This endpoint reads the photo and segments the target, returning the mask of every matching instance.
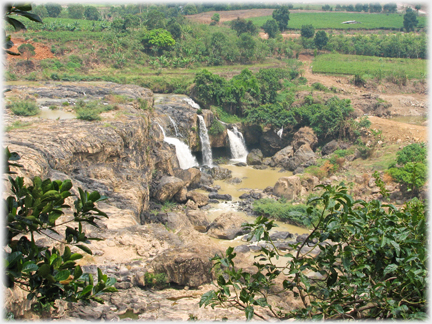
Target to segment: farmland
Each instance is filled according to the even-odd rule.
[[[335,54],[324,54],[322,55],[318,55],[313,62],[312,70],[314,73],[343,74],[353,75],[357,74],[361,75],[365,74],[373,76],[401,75],[405,75],[409,78],[425,79],[425,74],[427,61],[418,59],[384,58],[368,56]]]
[[[290,15],[290,19],[288,25],[288,29],[301,29],[301,25],[313,25],[315,29],[390,29],[399,30],[403,25],[403,15],[399,14],[367,14],[357,13],[335,12],[317,13],[319,12],[292,12]],[[267,20],[273,18],[270,16],[261,16],[263,17],[249,18],[258,26],[262,27]],[[418,17],[419,22],[419,26],[425,26],[426,21],[426,17]],[[360,22],[360,24],[343,24],[341,22],[353,20]]]

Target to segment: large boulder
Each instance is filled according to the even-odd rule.
[[[227,179],[232,178],[232,171],[228,169],[219,167],[220,166],[216,166],[209,169],[210,176],[215,180],[223,180]]]
[[[294,153],[293,147],[292,146],[288,146],[284,148],[276,153],[272,158],[272,160],[275,164],[276,165],[280,165],[283,160],[286,160],[292,157]]]
[[[273,192],[274,195],[280,197],[284,197],[288,200],[292,200],[296,198],[300,195],[301,189],[301,182],[299,177],[297,176],[292,176],[288,177],[285,177],[279,178],[274,187]]]
[[[318,139],[314,132],[312,128],[308,127],[302,127],[294,134],[293,139],[291,143],[292,148],[293,147],[294,151],[296,151],[302,146],[305,144],[309,144],[309,146],[312,150],[318,141]]]
[[[188,199],[187,196],[187,194],[188,192],[186,187],[182,187],[174,196],[175,201],[179,203],[186,203]]]
[[[319,179],[315,176],[308,174],[306,174],[302,176],[301,184],[307,191],[311,191],[312,190],[320,183]]]
[[[209,199],[224,200],[230,201],[232,200],[232,196],[229,194],[219,194],[215,192],[212,192],[208,194]]]
[[[187,188],[192,187],[196,187],[200,181],[201,179],[201,173],[199,169],[195,168],[190,168],[185,170],[181,169],[176,169],[174,172],[174,176],[184,181],[184,184]]]
[[[322,155],[324,156],[332,153],[339,148],[339,145],[337,141],[335,140],[333,140],[323,146],[321,152]]]
[[[165,273],[168,282],[172,282],[182,286],[196,287],[211,282],[213,278],[212,271],[211,273],[212,263],[209,258],[215,253],[200,246],[194,248],[170,249],[159,255],[150,263],[155,273]]]
[[[296,150],[292,158],[290,158],[287,160],[283,160],[282,165],[286,170],[292,171],[296,170],[299,166],[306,167],[317,164],[316,163],[316,156],[312,149],[311,148],[307,142],[300,147]]]
[[[240,235],[244,235],[250,231],[243,228],[242,225],[245,221],[241,216],[234,213],[228,212],[230,213],[225,213],[216,218],[210,225],[208,229],[207,234],[212,237],[220,239],[231,240]]]
[[[260,149],[253,149],[247,156],[247,164],[250,165],[261,165],[264,157],[263,158],[263,154]]]
[[[160,202],[164,202],[172,199],[176,193],[182,189],[184,185],[184,181],[180,179],[172,176],[163,176],[160,181],[157,187],[155,192],[153,193],[153,197]]]
[[[207,218],[206,213],[200,210],[193,210],[189,209],[186,211],[186,215],[193,226],[195,230],[199,231],[197,232],[205,233],[210,223]]]
[[[198,207],[204,206],[208,204],[208,202],[209,198],[205,195],[201,193],[193,191],[189,191],[186,195],[187,198],[193,200]]]

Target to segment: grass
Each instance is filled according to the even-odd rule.
[[[305,12],[297,13],[290,13],[290,19],[288,23],[288,29],[301,29],[302,25],[312,25],[316,29],[392,29],[399,30],[403,25],[403,15],[399,14],[366,14],[358,13],[336,12],[325,12],[319,13],[313,12]],[[273,18],[270,16],[264,16],[262,17],[250,18],[257,26],[261,27],[267,20]],[[426,17],[418,17],[419,26],[426,26]],[[354,20],[362,23],[360,24],[342,24],[343,21]]]
[[[405,75],[410,79],[414,78],[421,79],[425,79],[427,68],[427,61],[418,59],[386,58],[371,56],[349,55],[339,54],[323,54],[316,57],[313,62],[312,69],[313,73],[342,74],[354,75],[357,74],[361,75],[363,74],[376,75],[381,74],[381,76],[396,75]]]
[[[32,125],[32,122],[24,122],[17,120],[12,123],[12,125],[6,127],[5,130],[6,132],[10,131],[14,129],[24,129]]]

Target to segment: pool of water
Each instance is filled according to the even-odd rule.
[[[72,119],[76,118],[76,114],[72,112],[66,111],[60,108],[60,109],[53,110],[46,106],[42,106],[40,109],[40,112],[38,116],[44,119]]]

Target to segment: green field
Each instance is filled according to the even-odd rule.
[[[369,56],[334,54],[323,54],[316,57],[312,64],[312,71],[315,73],[342,74],[355,75],[355,74],[376,76],[377,75],[385,76],[392,75],[405,75],[409,78],[422,79],[426,78],[427,68],[427,61],[419,59],[384,58]]]
[[[300,13],[291,13],[288,25],[289,29],[301,29],[302,25],[312,25],[316,29],[400,29],[403,25],[403,15],[397,14],[369,14],[353,13],[339,12],[313,13],[304,12]],[[261,27],[267,20],[273,18],[270,16],[250,18],[257,26]],[[418,17],[419,23],[418,27],[426,25],[426,17]],[[343,21],[355,20],[362,23],[359,24],[342,24]]]

